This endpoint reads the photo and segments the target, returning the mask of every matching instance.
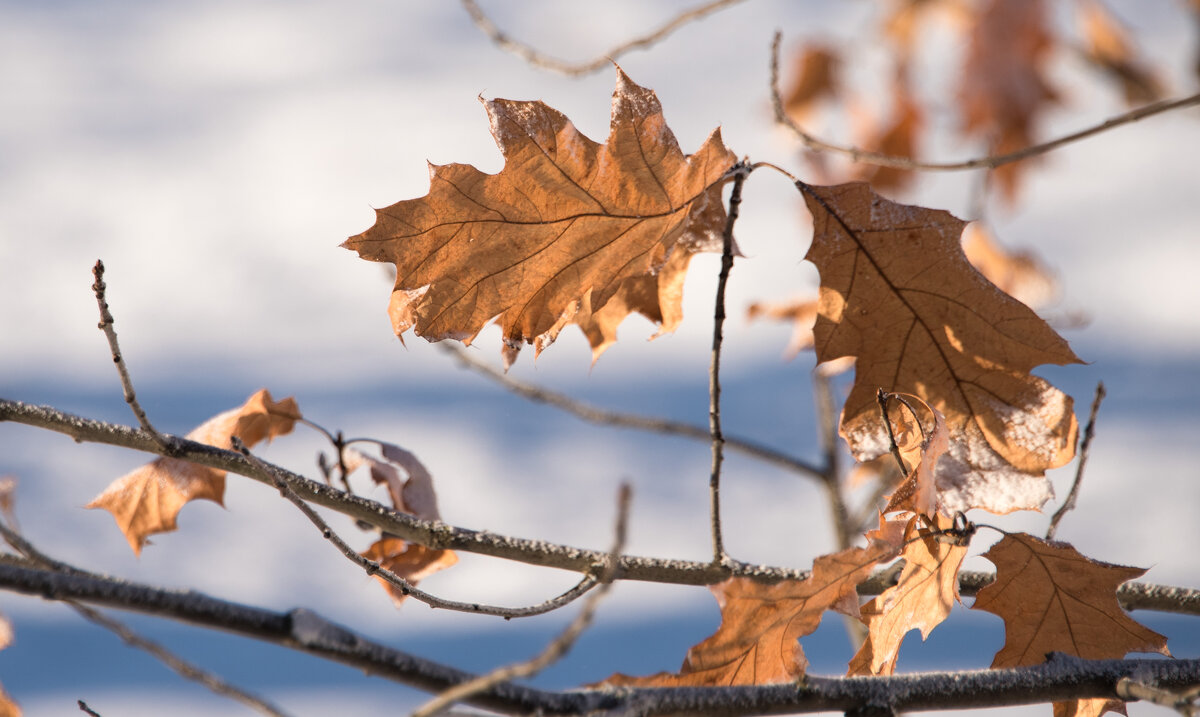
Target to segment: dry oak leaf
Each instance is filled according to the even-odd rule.
[[[176,516],[183,505],[192,500],[207,499],[223,505],[226,472],[175,458],[161,457],[114,481],[85,507],[106,509],[111,512],[135,553],[139,555],[150,534],[173,531],[177,528]],[[248,447],[290,432],[301,415],[295,400],[291,397],[276,402],[265,388],[252,395],[241,407],[216,415],[186,435],[188,439],[224,449],[231,448],[231,436],[237,436]]]
[[[1041,114],[1059,100],[1049,83],[1046,68],[1056,41],[1047,26],[1043,0],[990,0],[976,14],[974,25],[969,34],[967,55],[965,59],[958,92],[965,134],[988,139],[990,153],[997,155],[1019,150],[1035,143],[1036,126]],[[1030,160],[1005,164],[992,172],[1002,195],[1010,202],[1015,201],[1021,174],[1030,164]]]
[[[954,603],[959,601],[957,576],[968,546],[929,528],[916,529],[915,518],[910,524],[909,541],[900,556],[906,561],[896,585],[869,601],[860,608],[862,618],[869,630],[868,636],[849,666],[848,675],[871,675],[894,674],[901,641],[910,630],[919,629],[923,639],[948,616]],[[938,516],[936,525],[940,531],[952,527],[953,519]]]
[[[889,401],[889,416],[897,448],[907,467],[907,476],[891,495],[883,512],[907,511],[933,518],[937,513],[939,505],[935,476],[938,462],[950,448],[949,436],[944,415],[919,397],[911,394],[889,394],[905,399],[908,405],[898,401]],[[932,428],[927,433],[915,421],[923,421],[923,417],[913,415],[905,408],[914,403],[920,405],[933,417]]]
[[[815,44],[803,48],[797,55],[794,63],[798,71],[793,82],[784,93],[783,100],[784,107],[787,113],[801,123],[807,122],[819,101],[825,98],[833,98],[838,94],[840,87],[839,76],[840,58],[837,52],[830,47],[820,44]]]
[[[1053,493],[1043,471],[1066,464],[1074,455],[1077,426],[1070,398],[1029,371],[1043,363],[1066,364],[1080,362],[1065,341],[1027,307],[996,288],[966,261],[959,240],[965,223],[944,211],[899,204],[879,196],[863,182],[821,188],[797,182],[813,218],[814,235],[806,257],[816,265],[821,279],[818,315],[814,328],[818,362],[857,356],[855,382],[843,408],[840,430],[857,460],[867,461],[885,453],[889,446],[876,401],[877,389],[915,394],[945,415],[951,449],[939,460],[936,473],[942,509],[950,513],[979,507],[996,513],[1039,508]]]
[[[997,614],[1004,620],[1006,640],[990,666],[1002,668],[1041,664],[1050,652],[1059,652],[1087,659],[1122,659],[1130,652],[1158,652],[1170,656],[1165,637],[1132,620],[1120,606],[1115,593],[1120,584],[1145,574],[1143,569],[1102,563],[1085,557],[1068,544],[1044,541],[1024,533],[1007,535],[982,555],[997,566],[996,580],[978,592],[973,608]],[[1122,701],[1101,698],[1055,702],[1054,716],[1099,715],[1109,710],[1125,714]]]
[[[856,133],[859,137],[858,146],[868,150],[899,157],[916,157],[919,153],[919,139],[924,127],[924,114],[917,100],[913,95],[903,72],[899,72],[894,82],[891,115],[888,119],[866,120]],[[860,163],[852,179],[867,181],[878,190],[902,191],[910,186],[914,178],[914,171],[907,169]]]
[[[1161,83],[1154,73],[1138,60],[1127,30],[1111,11],[1098,0],[1086,0],[1078,5],[1079,22],[1087,48],[1086,58],[1120,82],[1126,103],[1130,106],[1154,102],[1162,98],[1164,93]]]
[[[386,487],[395,509],[423,520],[441,520],[432,475],[413,453],[392,443],[378,440],[382,461],[353,449],[342,452],[347,474],[364,465],[368,467],[373,481]],[[361,554],[395,573],[414,586],[422,579],[457,563],[458,559],[454,551],[443,549],[432,549],[389,534],[385,534]],[[380,577],[376,577],[398,607],[406,598],[408,594]],[[401,477],[402,470],[407,477]]]
[[[605,681],[608,685],[650,687],[758,685],[792,681],[802,676],[809,664],[797,639],[816,630],[825,609],[843,609],[849,601],[857,608],[856,587],[879,561],[894,557],[898,549],[889,540],[872,540],[868,547],[850,549],[817,558],[810,576],[802,580],[785,580],[771,585],[746,578],[732,578],[712,587],[721,609],[722,622],[716,633],[690,649],[679,674],[663,673],[642,677],[634,677],[618,674]]]
[[[565,116],[544,104],[498,99],[483,101],[506,166],[493,176],[463,164],[431,166],[430,194],[378,210],[374,226],[342,244],[368,260],[395,263],[397,276],[388,311],[398,337],[410,328],[432,342],[450,338],[468,342],[494,318],[503,332],[505,364],[511,364],[523,343],[534,343],[539,352],[552,342],[587,298],[590,313],[599,312],[632,278],[656,275],[676,251],[718,246],[725,222],[719,186],[736,159],[714,130],[696,154],[685,157],[666,123],[656,94],[635,84],[618,67],[608,142],[602,146],[583,136]],[[647,309],[647,313],[679,313],[677,306]]]
[[[1048,542],[1022,533],[1007,535],[982,555],[997,567],[996,580],[978,591],[973,608],[999,615],[1005,622],[1006,642],[993,660],[992,668],[1008,668],[1043,663],[1050,652],[1059,652],[1087,659],[1120,659],[1130,652],[1158,652],[1169,656],[1165,638],[1131,619],[1119,605],[1115,592],[1121,584],[1144,574],[1144,569],[1109,564],[1089,559],[1066,543]]]

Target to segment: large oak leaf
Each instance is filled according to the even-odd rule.
[[[913,393],[944,414],[951,439],[950,451],[938,462],[937,479],[943,510],[950,512],[977,507],[1000,513],[1041,506],[1053,493],[1043,471],[1066,464],[1074,455],[1077,426],[1070,398],[1030,371],[1038,365],[1080,362],[1067,343],[1030,309],[995,287],[967,262],[959,242],[964,223],[947,212],[894,203],[873,192],[864,182],[822,188],[797,182],[812,215],[815,235],[806,257],[818,267],[821,280],[818,315],[814,328],[816,355],[821,362],[856,355],[856,379],[843,411],[841,431],[858,461],[867,461],[885,452],[889,447],[876,402],[876,390]]]
[[[374,226],[342,244],[369,260],[395,263],[398,272],[388,311],[398,337],[410,328],[429,340],[457,339],[468,342],[493,318],[502,328],[506,362],[511,362],[523,343],[533,343],[541,351],[575,315],[584,300],[591,315],[598,312],[634,278],[656,275],[675,251],[717,246],[725,221],[718,185],[736,160],[715,130],[695,155],[685,156],[665,121],[656,94],[635,84],[618,68],[608,143],[600,145],[582,135],[564,115],[542,103],[497,99],[484,102],[495,138],[505,158],[504,170],[491,176],[463,163],[431,167],[430,194],[378,210]],[[680,311],[677,303],[671,307],[646,307],[643,313],[664,315]]]

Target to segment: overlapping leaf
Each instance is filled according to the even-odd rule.
[[[223,505],[226,472],[170,457],[161,457],[116,480],[85,507],[110,510],[135,553],[140,553],[149,535],[176,530],[176,515],[184,505],[192,500],[207,499]],[[243,406],[217,415],[188,434],[188,439],[226,449],[231,448],[231,437],[236,436],[248,447],[290,432],[301,415],[294,399],[273,400],[269,392],[264,388],[251,396]]]
[[[411,328],[429,340],[458,339],[468,342],[495,317],[503,332],[506,362],[511,363],[524,342],[547,347],[587,300],[589,315],[597,315],[618,292],[642,292],[627,282],[638,277],[652,277],[664,267],[674,252],[717,247],[725,223],[718,185],[736,160],[715,130],[696,154],[685,157],[664,119],[655,93],[635,84],[618,67],[609,140],[602,146],[581,135],[566,117],[540,102],[485,101],[495,138],[506,160],[502,172],[489,176],[468,165],[432,166],[430,194],[378,210],[376,224],[343,244],[368,260],[394,262],[398,274],[388,310],[397,336]],[[678,294],[671,288],[650,292],[650,305],[631,305],[629,310],[663,316],[679,315]],[[595,347],[604,345],[606,330],[588,334]],[[671,306],[654,306],[665,294]]]
[[[838,553],[817,558],[808,579],[765,584],[746,578],[732,578],[712,588],[721,607],[722,622],[716,633],[690,649],[679,673],[661,673],[645,677],[614,675],[606,684],[649,687],[754,685],[790,681],[803,675],[808,663],[797,639],[816,629],[825,610],[844,607],[848,600],[857,608],[855,588],[869,573],[876,563],[894,556],[897,549],[893,542],[873,539],[868,547],[847,549]]]
[[[861,615],[869,630],[868,636],[850,664],[848,675],[870,675],[893,674],[902,639],[910,630],[919,629],[923,639],[948,616],[954,603],[958,601],[957,574],[967,551],[967,545],[931,529],[919,529],[900,555],[906,562],[896,585],[861,606]],[[952,526],[951,519],[938,518],[938,529],[943,530]]]
[[[943,506],[949,513],[977,506],[998,513],[1041,506],[1053,493],[1043,471],[1065,464],[1073,457],[1077,425],[1070,398],[1030,371],[1039,364],[1079,362],[1067,343],[1028,308],[997,289],[967,263],[959,243],[964,223],[946,212],[894,203],[876,194],[863,182],[821,188],[798,183],[813,218],[814,237],[806,258],[816,264],[821,276],[819,309],[814,331],[818,361],[857,356],[855,382],[842,413],[841,431],[858,461],[870,460],[889,449],[875,399],[877,389],[915,394],[943,413],[952,438],[949,452],[938,462],[937,478]]]

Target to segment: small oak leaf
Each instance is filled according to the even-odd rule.
[[[933,418],[933,429],[927,434],[914,422],[922,419],[918,416],[910,416],[899,401],[889,402],[889,418],[895,426],[900,426],[902,430],[893,429],[900,454],[908,465],[908,476],[891,495],[883,512],[909,511],[932,518],[938,511],[938,500],[935,475],[939,459],[949,451],[949,437],[944,415],[919,397],[911,394],[890,394],[904,398],[923,407]]]
[[[175,458],[161,457],[114,481],[85,507],[106,509],[111,512],[135,553],[139,554],[151,534],[173,531],[177,528],[176,517],[181,507],[192,500],[207,499],[222,505],[226,472]],[[274,402],[268,390],[263,389],[251,396],[243,406],[215,416],[188,434],[187,439],[225,449],[232,448],[231,437],[236,436],[248,447],[290,432],[301,415],[293,397]]]
[[[718,189],[736,160],[715,130],[696,154],[685,157],[663,117],[661,105],[653,92],[635,84],[618,67],[609,140],[602,146],[583,136],[565,116],[542,103],[497,99],[484,102],[506,164],[500,174],[487,175],[468,165],[431,166],[430,194],[378,210],[374,226],[342,244],[367,260],[395,263],[397,272],[388,313],[398,337],[411,328],[431,342],[451,338],[468,342],[494,318],[503,332],[505,364],[511,364],[524,342],[543,350],[576,315],[586,298],[588,314],[596,314],[635,277],[655,276],[676,252],[714,245],[724,230],[725,216]],[[680,312],[677,290],[666,291],[671,307],[631,306],[632,310],[675,316]],[[605,342],[605,328],[589,334],[594,350]]]
[[[855,381],[843,410],[840,431],[858,461],[869,460],[888,451],[886,432],[877,412],[876,391],[913,393],[944,414],[951,440],[950,451],[938,461],[937,480],[943,507],[948,513],[976,507],[999,513],[1039,507],[1053,494],[1044,470],[1066,464],[1074,455],[1077,426],[1070,398],[1030,371],[1039,364],[1080,362],[1065,341],[1030,309],[993,286],[965,260],[959,241],[965,223],[946,212],[892,202],[878,195],[864,182],[822,188],[797,182],[814,220],[813,240],[806,257],[817,266],[821,280],[818,316],[813,329],[818,361],[857,356]]]
[[[690,649],[679,674],[664,673],[643,677],[615,675],[604,682],[610,685],[652,687],[757,685],[795,680],[803,675],[808,663],[797,639],[816,629],[826,609],[844,607],[847,596],[854,598],[856,587],[879,561],[891,558],[896,554],[895,544],[885,540],[873,540],[868,547],[847,549],[837,553],[817,558],[810,576],[803,580],[785,580],[771,585],[745,578],[732,578],[712,588],[721,608],[722,622],[716,633]]]
[[[1079,22],[1087,47],[1086,58],[1120,82],[1127,105],[1137,105],[1150,103],[1162,99],[1163,89],[1160,81],[1137,57],[1128,32],[1119,20],[1099,0],[1087,0],[1078,6]]]
[[[455,565],[458,561],[456,553],[452,550],[434,549],[407,541],[396,536],[385,536],[371,545],[362,555],[366,558],[377,562],[414,586],[421,580],[439,571]],[[388,592],[396,606],[400,606],[408,595],[400,589],[377,575],[375,577]]]
[[[967,545],[958,543],[931,529],[925,528],[916,531],[916,538],[907,543],[901,555],[906,562],[896,585],[888,589],[862,606],[859,611],[869,630],[868,636],[850,664],[848,675],[870,675],[893,674],[902,639],[910,630],[920,629],[923,639],[948,616],[954,603],[959,601],[957,575],[967,551]],[[953,520],[938,516],[937,527],[942,530],[953,526]]]
[[[996,580],[978,592],[973,608],[994,613],[1004,620],[1006,637],[1004,645],[993,660],[992,668],[1006,668],[1043,663],[1050,652],[1059,652],[1087,659],[1120,659],[1130,652],[1159,652],[1168,656],[1166,638],[1134,621],[1120,607],[1115,591],[1121,584],[1144,574],[1144,569],[1102,563],[1083,556],[1068,544],[1044,541],[1026,534],[1009,534],[982,555],[997,566]]]
[[[824,98],[831,98],[837,95],[840,84],[838,80],[840,59],[835,50],[820,44],[804,47],[796,57],[797,74],[793,82],[783,94],[783,105],[787,113],[803,124],[809,119],[817,103]]]

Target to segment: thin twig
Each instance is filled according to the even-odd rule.
[[[553,406],[593,423],[684,437],[706,442],[712,441],[709,428],[676,421],[602,409],[587,404],[564,394],[517,380],[472,355],[454,342],[447,341],[437,344],[447,353],[455,357],[464,368],[468,368],[498,383],[511,392],[528,400]],[[780,467],[818,479],[822,479],[823,471],[813,464],[752,441],[728,435],[724,439],[726,448]]]
[[[509,619],[527,617],[543,614],[564,606],[588,592],[598,584],[594,577],[587,575],[575,586],[558,596],[534,606],[517,608],[510,608],[441,599],[417,588],[411,582],[375,561],[368,558],[356,551],[328,525],[326,521],[292,490],[283,474],[272,465],[253,455],[238,436],[232,436],[231,441],[234,448],[274,478],[274,485],[282,496],[294,504],[318,529],[324,538],[336,547],[343,556],[363,569],[368,576],[378,577],[394,587],[404,596],[409,596],[434,608],[477,614],[493,615]]]
[[[139,635],[123,623],[77,601],[67,600],[69,606],[87,620],[112,632],[128,645],[145,651],[185,679],[199,683],[214,693],[237,701],[261,713],[275,717],[286,717],[286,713],[265,699],[244,690],[226,681],[222,678],[181,658],[159,643]],[[0,533],[6,542],[36,565],[61,573],[83,576],[87,573],[44,554],[14,529],[0,521]]]
[[[1065,514],[1075,507],[1084,471],[1089,454],[1090,445],[1094,435],[1094,425],[1101,404],[1106,395],[1106,390],[1102,381],[1097,384],[1088,419],[1079,449],[1079,458],[1073,483],[1067,497],[1061,506],[1053,515],[1045,535],[1045,540],[1053,540],[1059,523]]]
[[[1195,717],[1200,714],[1200,705],[1198,701],[1200,697],[1200,688],[1194,688],[1181,692],[1176,692],[1141,683],[1127,677],[1123,677],[1117,682],[1115,691],[1123,700],[1143,700],[1172,709],[1187,717]]]
[[[600,577],[601,587],[588,598],[579,614],[539,655],[528,661],[502,667],[445,691],[412,713],[412,717],[430,717],[454,703],[490,688],[494,685],[533,676],[565,655],[591,623],[596,609],[611,587],[626,540],[628,517],[631,498],[631,490],[628,484],[622,484],[618,498],[618,508],[613,545]]]
[[[97,260],[93,268],[94,283],[92,287],[99,308],[100,320],[98,327],[105,335],[109,345],[113,362],[118,371],[124,394],[124,399],[131,409],[141,427],[163,446],[167,446],[166,439],[154,428],[137,399],[131,378],[119,347],[117,336],[113,326],[115,322],[106,299],[106,285],[103,280],[105,268],[101,260]]]
[[[723,564],[729,559],[724,549],[721,526],[720,499],[720,479],[723,460],[725,440],[722,433],[720,406],[720,363],[724,321],[726,317],[725,298],[728,279],[733,263],[733,230],[739,213],[742,187],[749,172],[749,165],[742,161],[731,172],[733,180],[726,223],[722,236],[723,242],[722,257],[716,290],[709,381],[709,428],[712,456],[710,478],[710,523],[714,564]]]
[[[77,705],[80,710],[93,717],[101,717],[101,715],[93,710],[84,700],[80,699],[81,700],[77,700]]]
[[[838,415],[833,395],[833,388],[829,376],[821,371],[813,371],[813,379],[819,436],[825,458],[825,468],[823,472],[823,482],[832,519],[838,548],[843,549],[850,547],[856,530],[851,524],[842,483],[837,429]],[[863,623],[855,621],[859,626]]]
[[[399,512],[384,504],[352,495],[268,463],[271,473],[241,454],[172,435],[172,454],[179,459],[241,475],[273,487],[278,474],[299,497],[369,524],[394,535],[431,548],[447,548],[542,566],[588,574],[606,559],[605,552],[457,527],[438,521],[424,521]],[[806,571],[733,561],[725,567],[705,562],[623,555],[618,579],[685,585],[711,585],[734,576],[769,582],[788,579],[803,580],[810,574]],[[79,441],[113,445],[165,456],[166,450],[142,430],[72,415],[47,406],[37,406],[0,398],[0,422],[9,420],[61,433]],[[1118,590],[1118,597],[1127,609],[1143,609],[1200,615],[1200,590],[1127,581]],[[968,597],[995,578],[991,574],[966,571],[959,574],[960,593]],[[874,585],[869,579],[861,589],[871,591]]]
[[[790,129],[805,146],[814,151],[826,151],[846,156],[858,163],[916,171],[958,171],[997,167],[1047,153],[1060,147],[1135,121],[1166,112],[1200,104],[1200,93],[1185,97],[1151,103],[1111,118],[1091,127],[1045,142],[1007,153],[951,162],[930,162],[918,161],[908,157],[863,150],[855,147],[832,144],[809,133],[799,126],[785,111],[779,87],[779,56],[781,33],[776,31],[771,48],[771,93],[776,122]]]
[[[617,58],[630,51],[651,46],[689,22],[696,21],[725,7],[739,3],[744,0],[714,0],[682,12],[651,33],[632,39],[613,48],[593,60],[577,63],[568,62],[541,52],[529,45],[513,39],[498,28],[473,0],[461,0],[475,25],[498,47],[519,57],[533,66],[561,73],[570,76],[581,76],[612,65]]]

